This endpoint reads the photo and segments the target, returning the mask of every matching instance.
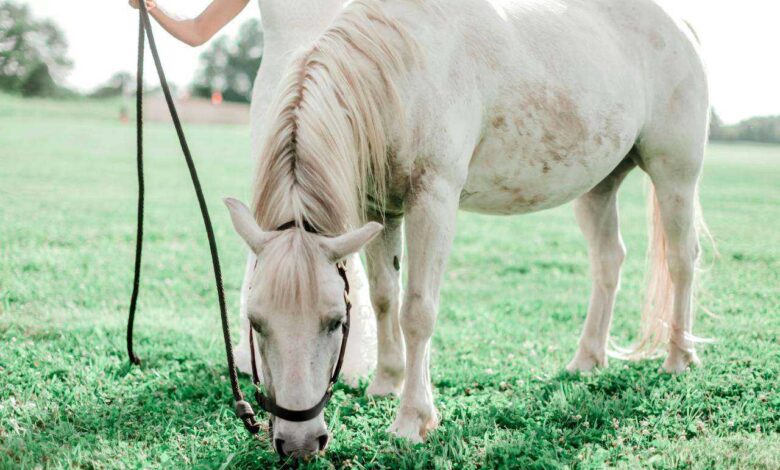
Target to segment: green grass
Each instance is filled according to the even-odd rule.
[[[587,376],[567,376],[562,369],[574,351],[587,308],[589,284],[586,249],[569,207],[521,217],[501,218],[461,213],[457,239],[444,285],[442,305],[432,353],[432,377],[443,424],[417,447],[392,438],[387,431],[398,402],[365,398],[364,390],[340,386],[325,416],[335,436],[327,455],[306,464],[318,468],[529,468],[655,467],[659,468],[780,467],[780,221],[780,146],[714,145],[709,150],[702,193],[705,214],[718,243],[719,259],[707,248],[700,303],[720,317],[698,316],[695,332],[719,341],[699,349],[704,366],[680,377],[658,374],[659,361],[632,363],[613,361],[608,368]],[[25,101],[0,95],[0,468],[73,468],[267,467],[278,463],[265,434],[250,439],[232,413],[206,241],[195,200],[172,129],[162,124],[149,124],[147,136],[147,239],[136,346],[145,363],[140,368],[128,367],[124,349],[124,324],[131,282],[135,225],[134,128],[117,121],[119,103]],[[236,325],[244,252],[219,199],[226,194],[247,198],[251,178],[247,128],[188,125],[188,134],[203,180],[220,245],[230,310]],[[621,193],[622,226],[629,252],[612,332],[619,342],[630,343],[638,323],[646,241],[643,177],[635,171]]]

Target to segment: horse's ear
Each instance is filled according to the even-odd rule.
[[[263,232],[257,223],[248,207],[239,200],[232,198],[226,198],[223,200],[229,211],[233,225],[236,231],[254,253],[259,255],[270,238],[271,234]]]
[[[376,222],[370,222],[360,228],[335,238],[322,238],[321,242],[328,258],[333,262],[337,262],[352,254],[357,252],[381,232],[384,226]]]

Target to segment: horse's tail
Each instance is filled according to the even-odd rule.
[[[649,242],[647,252],[647,263],[648,267],[647,284],[642,312],[639,341],[631,353],[634,357],[644,357],[658,354],[660,347],[668,340],[670,323],[673,312],[673,285],[667,264],[667,241],[662,222],[658,200],[653,186],[648,190],[648,218]]]
[[[667,261],[667,240],[662,221],[659,204],[654,188],[652,186],[648,192],[649,243],[647,254],[648,273],[647,278],[647,284],[642,314],[639,340],[630,351],[624,351],[625,355],[634,359],[660,356],[662,347],[669,343],[671,332],[671,325],[674,303],[674,286],[669,271]],[[704,235],[710,238],[709,231],[704,221],[699,201],[698,190],[695,195],[695,205],[694,226],[697,237]],[[708,340],[692,337],[690,339],[697,342],[704,342]]]

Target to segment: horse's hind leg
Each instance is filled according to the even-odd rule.
[[[696,223],[697,189],[703,158],[704,142],[694,148],[680,151],[649,147],[641,150],[642,166],[652,179],[655,191],[654,203],[660,220],[661,236],[654,237],[652,250],[656,252],[655,261],[656,267],[652,278],[657,280],[650,289],[655,298],[648,302],[649,311],[645,313],[643,342],[654,346],[662,342],[668,342],[668,356],[662,367],[666,372],[682,372],[691,364],[699,363],[692,333],[693,313],[693,289],[695,266],[700,250]]]
[[[625,255],[625,248],[619,231],[617,192],[626,175],[637,165],[628,156],[609,176],[589,192],[579,198],[575,203],[575,212],[578,223],[587,241],[592,281],[592,291],[587,316],[576,354],[566,368],[571,372],[588,371],[597,366],[606,366],[607,362],[606,350],[616,294],[619,287],[621,266]]]

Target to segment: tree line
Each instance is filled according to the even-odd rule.
[[[754,117],[729,126],[725,124],[713,110],[710,123],[710,140],[715,141],[744,141],[768,143],[780,143],[780,116]]]

